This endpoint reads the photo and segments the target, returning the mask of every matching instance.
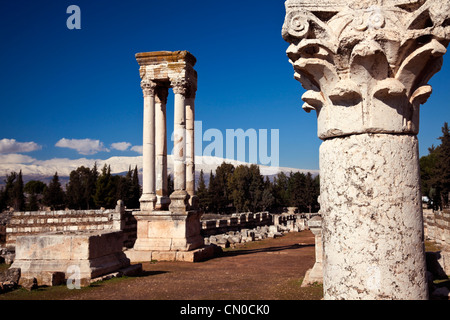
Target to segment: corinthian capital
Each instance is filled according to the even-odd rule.
[[[155,90],[157,86],[157,84],[153,81],[145,79],[141,81],[141,87],[143,91],[144,97],[151,96],[155,96]]]
[[[305,102],[304,107],[306,111],[316,110],[318,117],[319,137],[323,139],[350,134],[376,132],[417,134],[419,129],[419,106],[426,102],[432,91],[431,87],[427,84],[433,75],[440,70],[447,45],[450,40],[450,0],[287,0],[286,5],[286,17],[282,32],[284,39],[290,43],[287,54],[295,70],[295,78],[300,81],[307,91],[302,98]]]
[[[185,96],[187,96],[186,95],[189,85],[188,81],[183,77],[178,77],[176,78],[171,80],[171,84],[173,89],[173,92],[176,94],[181,94]]]

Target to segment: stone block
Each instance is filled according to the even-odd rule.
[[[90,232],[61,232],[36,235],[22,236],[17,237],[16,244],[16,259],[12,266],[22,270],[22,278],[27,279],[35,278],[39,285],[51,285],[60,282],[63,273],[66,279],[73,274],[68,274],[68,269],[74,267],[77,271],[82,283],[87,283],[90,279],[98,277],[118,270],[129,265],[129,261],[122,251],[123,240],[121,232],[94,231]]]

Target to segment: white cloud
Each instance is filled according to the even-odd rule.
[[[31,152],[37,150],[39,150],[43,147],[34,142],[18,142],[14,139],[3,139],[1,140],[0,141],[0,153],[12,153]]]
[[[116,142],[118,143],[113,143],[111,144],[111,148],[117,150],[122,151],[126,151],[131,145],[131,143],[125,142]]]
[[[60,140],[54,145],[57,147],[74,149],[79,153],[83,155],[91,155],[95,154],[99,152],[109,152],[110,150],[104,147],[103,143],[99,140],[85,139],[66,139],[64,138]]]
[[[5,164],[26,164],[31,163],[35,161],[35,159],[31,157],[26,155],[16,154],[0,154],[0,163]]]
[[[143,154],[143,146],[133,146],[131,149],[131,150],[140,154]]]

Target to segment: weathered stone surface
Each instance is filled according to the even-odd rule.
[[[308,226],[311,231],[315,236],[315,255],[316,261],[313,267],[306,272],[304,279],[301,286],[304,287],[317,283],[323,283],[323,251],[322,228],[322,219],[320,216],[316,216],[309,220],[308,221]]]
[[[450,35],[450,6],[447,1],[435,0],[424,0],[349,1],[345,0],[333,1],[324,0],[320,1],[290,0],[286,2],[287,15],[283,28],[283,38],[291,44],[287,52],[295,71],[295,78],[299,80],[307,91],[303,97],[305,111],[316,110],[318,118],[318,135],[322,139],[358,133],[419,133],[419,106],[426,102],[431,93],[431,88],[427,83],[431,76],[440,70]]]
[[[170,201],[167,192],[167,157],[166,106],[168,89],[172,88],[175,95],[174,130],[174,187],[176,192],[187,191],[193,199],[195,195],[195,183],[193,179],[195,171],[194,160],[194,145],[195,95],[197,88],[197,72],[193,69],[196,62],[195,56],[186,51],[178,51],[172,52],[160,51],[135,54],[140,67],[141,85],[144,95],[144,112],[143,155],[144,159],[143,172],[143,195],[141,199],[141,211],[166,210]],[[173,199],[170,210],[180,214],[181,208],[185,201],[177,194]],[[196,201],[192,200],[191,205],[196,206]],[[188,203],[184,207],[185,212],[188,207]]]
[[[155,211],[150,214],[143,212],[136,212],[135,216],[138,221],[138,236],[134,248],[137,251],[187,251],[196,249],[204,245],[203,238],[200,234],[200,230],[201,226],[200,221],[199,212],[189,212],[186,214],[173,214],[168,211]]]
[[[18,284],[20,279],[21,274],[21,270],[17,268],[9,268],[9,269],[5,271],[0,273],[0,293],[3,293],[11,290],[17,287]]]
[[[402,299],[427,299],[425,272],[425,263],[418,158],[418,142],[415,136],[404,135],[362,134],[340,139],[331,139],[322,143],[320,155],[321,175],[321,211],[323,219],[324,265],[324,290],[326,298],[349,299],[380,299],[385,298]]]
[[[302,97],[305,111],[316,110],[318,121],[318,135],[323,141],[320,151],[321,187],[320,203],[323,218],[324,282],[325,299],[424,299],[428,298],[423,239],[423,226],[420,187],[417,138],[420,106],[426,102],[432,91],[427,83],[441,67],[450,39],[450,2],[437,0],[366,0],[362,1],[333,0],[287,0],[286,5],[286,17],[282,32],[284,39],[290,43],[287,53],[295,71],[295,76],[307,91]]]
[[[21,269],[21,281],[27,281],[34,278],[38,281],[38,285],[53,285],[61,282],[61,273],[64,274],[66,279],[71,276],[68,272],[69,267],[76,267],[79,272],[79,276],[83,284],[91,279],[109,273],[114,272],[129,265],[129,261],[122,251],[123,241],[121,232],[106,232],[65,232],[51,233],[18,237],[16,243],[16,259],[11,267]]]

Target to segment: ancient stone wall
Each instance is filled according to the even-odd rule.
[[[230,231],[238,231],[244,228],[253,228],[259,226],[265,225],[269,225],[273,224],[273,220],[272,215],[267,212],[263,212],[261,213],[248,213],[234,214],[233,216],[221,219],[216,219],[206,220],[202,221],[202,230],[201,232],[202,236],[207,237],[213,235],[226,233]]]
[[[49,211],[23,212],[14,212],[9,214],[9,220],[5,227],[5,247],[14,247],[17,237],[23,235],[31,235],[43,233],[63,231],[90,231],[113,230],[122,230],[124,233],[124,247],[132,247],[136,238],[136,221],[133,216],[131,211],[117,205],[116,209],[108,210],[71,210]]]
[[[440,262],[446,274],[450,274],[450,210],[449,209],[441,211],[424,210],[424,227],[425,239],[433,241],[437,243],[441,248],[440,254],[441,258]]]
[[[424,220],[425,236],[427,240],[433,241],[440,245],[445,245],[450,246],[450,210],[447,209],[441,212],[440,211],[424,210]]]

